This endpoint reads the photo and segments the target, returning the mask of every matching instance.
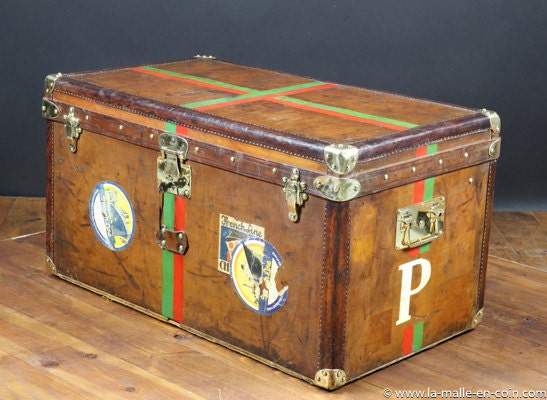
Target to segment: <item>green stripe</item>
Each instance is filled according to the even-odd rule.
[[[419,321],[414,325],[413,332],[413,337],[412,350],[413,352],[417,351],[421,349],[423,345],[423,333],[424,321]]]
[[[174,271],[173,264],[174,266],[174,253],[164,249],[162,252],[162,315],[168,318],[173,318],[173,293]],[[163,224],[169,229],[174,229],[174,203],[175,199],[173,194],[165,192],[163,196]]]
[[[406,122],[388,118],[375,115],[367,114],[347,109],[311,102],[295,98],[284,96],[280,96],[279,99],[285,101],[310,107],[331,111],[343,114],[387,123],[408,128],[412,128],[418,126],[418,125]]]
[[[183,104],[184,107],[191,108],[196,108],[204,106],[212,105],[241,100],[257,97],[268,96],[274,95],[280,93],[288,92],[296,90],[303,89],[311,87],[318,86],[325,84],[326,82],[316,81],[306,83],[279,88],[261,91],[257,90],[247,89],[251,93],[246,94],[226,97],[195,102],[193,103]]]
[[[304,84],[262,91],[201,77],[162,69],[150,66],[145,66],[141,69],[160,73],[165,75],[187,79],[210,84],[222,88],[229,88],[248,93],[237,96],[227,97],[186,104],[182,106],[193,108],[241,99],[271,95],[291,90],[324,84],[324,82],[317,81],[309,82]],[[287,102],[330,111],[357,117],[386,123],[407,128],[413,128],[419,125],[388,118],[359,112],[347,109],[307,101],[286,96],[279,96],[278,99]]]
[[[170,122],[166,122],[165,127],[165,131],[168,132],[172,133],[176,133],[176,124]]]
[[[423,200],[426,201],[431,200],[433,197],[434,191],[435,177],[432,177],[425,179],[424,188],[424,193]],[[436,144],[432,144],[427,146],[427,154],[430,155],[436,153],[438,149],[438,145]]]
[[[174,77],[178,77],[186,79],[193,80],[225,88],[233,89],[246,92],[252,91],[252,89],[235,85],[230,84],[223,82],[201,77],[197,76],[180,73],[153,67],[151,66],[143,66],[142,69],[160,73]]]

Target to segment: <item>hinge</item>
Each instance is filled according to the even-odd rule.
[[[492,134],[496,136],[500,134],[501,128],[501,120],[499,116],[496,112],[489,110],[485,109],[481,109],[481,113],[487,116],[490,120],[491,130]]]
[[[42,117],[47,119],[56,117],[59,115],[60,111],[58,107],[55,103],[50,100],[46,99],[42,99]]]
[[[340,387],[344,385],[347,381],[346,375],[344,370],[339,369],[322,369],[316,372],[314,381],[315,385],[316,385],[325,389],[332,390]]]
[[[80,125],[80,119],[76,117],[74,107],[70,107],[68,114],[64,115],[65,125],[65,133],[69,144],[69,148],[71,152],[75,153],[77,150],[77,141],[79,137],[82,130],[79,125]]]
[[[51,74],[46,76],[44,86],[45,84],[45,93],[47,94],[51,94],[54,90],[55,85],[55,81],[60,77],[62,76],[61,72],[56,74]]]
[[[346,174],[352,171],[355,167],[358,156],[358,148],[354,146],[346,144],[332,144],[325,147],[324,152],[324,158],[329,169],[338,174]]]
[[[288,218],[293,222],[297,222],[299,218],[299,214],[300,208],[308,198],[308,194],[305,191],[307,187],[306,183],[300,181],[300,173],[298,169],[293,168],[290,177],[283,177],[284,188],[283,189],[288,209]]]
[[[157,233],[157,242],[162,249],[168,250],[176,253],[183,254],[186,252],[188,245],[187,236],[184,231],[177,231],[168,229],[165,225],[162,225],[160,229]]]
[[[322,193],[327,198],[334,201],[341,202],[350,200],[356,197],[359,193],[361,189],[361,185],[359,181],[355,179],[348,179],[325,176],[320,176],[314,179],[314,187]]]
[[[176,195],[180,195],[190,199],[191,195],[191,166],[183,164],[187,157],[188,145],[187,140],[178,135],[171,133],[163,133],[159,135],[159,142],[161,154],[157,160],[157,175],[158,187],[161,192],[168,192]]]

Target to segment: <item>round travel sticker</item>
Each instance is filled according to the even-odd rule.
[[[110,181],[102,181],[96,185],[91,194],[89,205],[89,215],[94,232],[103,245],[112,250],[117,251],[125,249],[131,241],[134,233],[134,215],[132,206],[124,190],[118,185]]]
[[[233,284],[240,298],[249,308],[258,313],[263,314],[272,314],[284,305],[286,301],[288,293],[288,285],[278,289],[276,281],[276,276],[282,264],[281,257],[275,248],[269,243],[261,239],[251,238],[240,241],[233,250],[230,262],[230,272]]]

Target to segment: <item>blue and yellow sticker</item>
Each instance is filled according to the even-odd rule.
[[[240,241],[235,247],[232,252],[230,262],[230,273],[233,285],[237,293],[244,304],[252,310],[260,314],[268,315],[273,313],[280,309],[286,302],[288,294],[288,286],[277,287],[276,276],[282,264],[282,258],[276,249],[268,242],[259,238],[249,238]]]
[[[89,204],[89,217],[95,234],[102,244],[110,250],[120,251],[126,248],[130,243],[134,235],[135,223],[133,208],[129,199],[122,187],[113,182],[104,180],[96,185],[91,194]]]

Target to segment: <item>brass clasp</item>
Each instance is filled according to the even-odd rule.
[[[297,222],[299,218],[299,212],[300,208],[308,198],[308,194],[304,192],[307,187],[306,183],[300,181],[300,171],[296,168],[294,168],[291,173],[291,177],[283,177],[284,186],[283,191],[285,195],[286,202],[289,210],[288,217],[292,222]]]
[[[157,160],[157,175],[158,187],[161,192],[168,192],[177,195],[181,195],[187,198],[191,197],[191,166],[183,164],[187,157],[188,145],[187,141],[182,137],[178,135],[170,133],[163,133],[159,135],[159,141],[161,153]]]

